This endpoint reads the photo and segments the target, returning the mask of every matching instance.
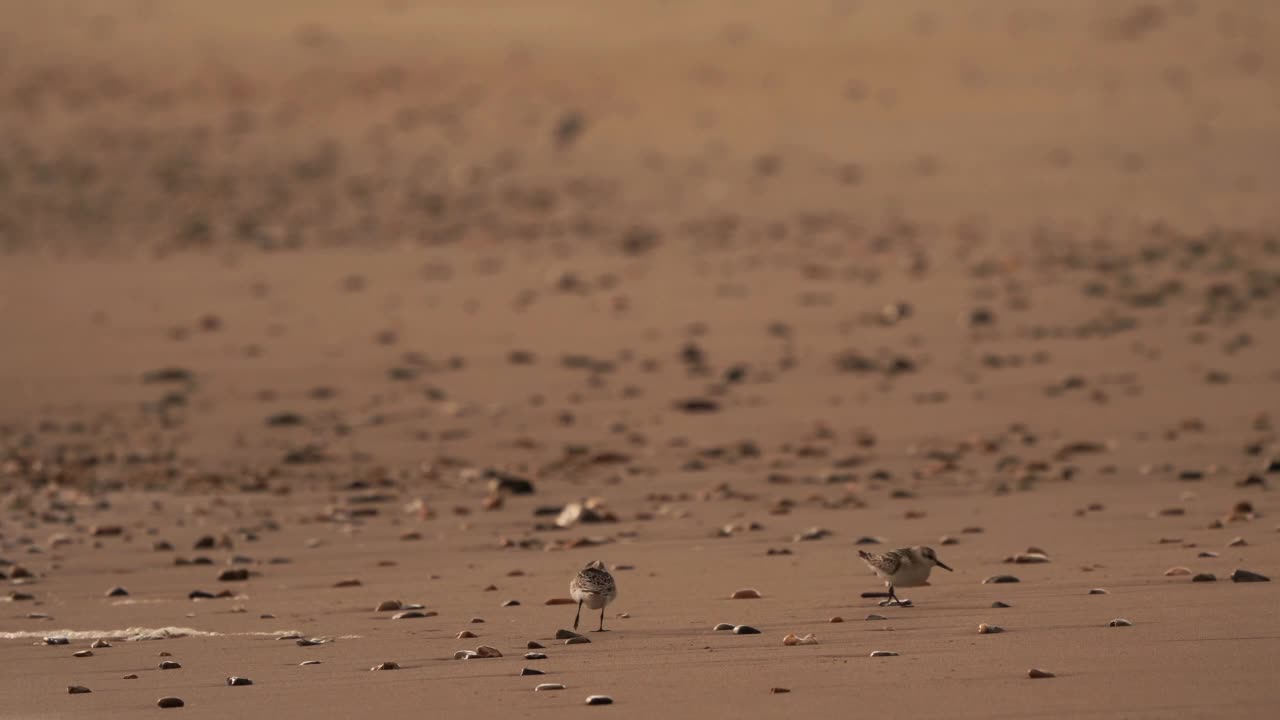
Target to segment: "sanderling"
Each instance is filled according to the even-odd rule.
[[[868,553],[860,550],[859,555],[874,572],[883,579],[888,587],[889,600],[882,601],[881,605],[904,604],[895,594],[895,587],[915,587],[927,585],[932,567],[936,565],[952,572],[952,568],[939,560],[931,547],[914,546],[892,550],[883,554]]]
[[[584,604],[590,609],[599,608],[601,612],[599,631],[603,633],[604,608],[616,598],[617,593],[616,584],[611,574],[606,570],[603,562],[597,560],[589,563],[574,577],[570,584],[570,596],[579,603],[574,625],[574,631],[578,629],[581,611]]]

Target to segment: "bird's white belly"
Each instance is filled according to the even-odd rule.
[[[605,607],[614,598],[610,595],[594,593],[577,590],[571,592],[573,599],[582,602],[587,608],[594,609],[600,609]]]
[[[884,576],[886,583],[890,583],[896,587],[913,587],[927,584],[932,567],[927,565],[912,563],[904,563],[893,576]]]

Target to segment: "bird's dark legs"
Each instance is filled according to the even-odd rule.
[[[896,605],[900,607],[904,607],[906,606],[902,600],[897,597],[893,585],[888,585],[888,599],[880,603],[881,606],[891,606]]]
[[[577,614],[575,615],[574,630],[578,630],[580,617],[583,601],[580,600],[578,607]]]
[[[605,608],[602,606],[601,610],[599,627],[598,632],[604,632],[603,624]]]

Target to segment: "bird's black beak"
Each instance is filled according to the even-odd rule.
[[[935,560],[938,566],[948,571],[952,571],[954,570],[947,565],[939,560]]]

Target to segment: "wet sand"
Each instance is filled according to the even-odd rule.
[[[1275,582],[1232,582],[1233,570],[1280,573],[1277,309],[1277,75],[1268,48],[1278,14],[1266,3],[882,3],[672,7],[636,4],[607,19],[571,1],[486,18],[462,5],[392,3],[377,12],[283,4],[253,21],[177,3],[116,11],[4,9],[25,32],[0,63],[9,146],[0,165],[0,618],[0,717],[125,717],[159,712],[157,698],[176,696],[198,717],[621,714],[927,717],[1270,717],[1280,702],[1268,668],[1280,649]],[[955,571],[899,593],[915,606],[885,609],[859,594],[883,588],[856,553],[930,544]],[[620,593],[587,645],[554,639],[573,622],[568,580],[594,558],[612,568]],[[555,527],[565,506],[586,502],[601,520]],[[374,609],[388,599],[422,605],[420,619]],[[787,633],[816,635],[818,645],[784,647]],[[718,623],[753,625],[755,636],[712,631]],[[502,658],[451,659],[486,644]],[[1035,547],[1048,562],[1005,562]],[[583,705],[593,693],[613,697],[610,708]]]

